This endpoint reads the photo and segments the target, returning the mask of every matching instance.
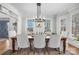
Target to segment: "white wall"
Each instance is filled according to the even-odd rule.
[[[17,22],[17,34],[21,34],[22,32],[22,20],[19,16],[19,18]]]
[[[17,16],[17,19],[11,17],[7,15],[0,12],[0,18],[10,18],[8,20],[10,21],[8,25],[9,25],[9,30],[8,28],[9,31],[13,29],[13,24],[16,20],[17,22],[17,34],[20,34],[21,32],[22,27],[21,29],[22,25],[21,27],[21,17],[19,16],[21,16],[17,10],[12,6],[9,4],[3,3],[5,4],[2,3],[1,5],[9,9],[14,12]],[[4,50],[12,49],[12,41],[11,40],[7,40],[6,43],[6,49]]]
[[[4,6],[18,15],[20,15],[20,13],[15,9],[17,8],[14,8],[11,4],[5,3],[0,3],[3,7]]]
[[[12,5],[5,3],[1,3],[2,6],[4,6],[15,13],[17,15],[17,19],[15,19],[7,15],[6,15],[3,17],[8,17],[10,21],[10,22],[9,26],[10,24],[9,28],[11,29],[8,30],[12,30],[13,28],[12,23],[16,21],[17,21],[17,34],[20,34],[21,32],[21,28],[22,30],[21,25],[21,17],[20,13],[16,10],[17,9],[12,6]],[[1,14],[0,16],[2,17]]]
[[[22,33],[28,33],[26,32],[25,31],[25,23],[26,19],[24,18],[22,18]]]
[[[61,18],[57,17],[56,22],[57,26],[56,30],[58,35],[59,34],[60,34],[61,29],[61,25],[60,22],[61,24],[60,19]]]
[[[56,16],[53,16],[51,19],[51,27],[52,33],[56,33],[56,26],[57,28],[56,24],[57,26],[56,21]]]

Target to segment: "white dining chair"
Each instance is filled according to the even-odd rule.
[[[37,52],[40,53],[38,52],[42,50],[44,53],[45,55],[45,34],[38,34],[36,35],[35,33],[34,38],[34,55],[36,51]]]
[[[18,48],[20,51],[20,53],[22,49],[23,49],[27,50],[27,54],[29,54],[30,50],[29,48],[30,46],[28,38],[26,34],[19,34],[21,35],[17,35],[17,40]]]
[[[9,37],[11,38],[12,37],[16,37],[16,31],[12,30],[10,31],[9,32]]]
[[[60,54],[60,35],[51,35],[50,39],[48,43],[48,48],[52,48],[57,50],[57,52],[58,50]],[[48,52],[49,53],[50,53],[49,49]]]

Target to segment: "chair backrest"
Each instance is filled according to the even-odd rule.
[[[34,47],[37,48],[45,48],[45,34],[38,34],[36,35],[35,33],[34,38]]]
[[[9,31],[9,37],[15,37],[16,35],[16,31]]]
[[[59,48],[60,46],[60,35],[51,35],[48,45],[48,47],[53,48]]]
[[[17,38],[18,48],[27,48],[31,45],[29,45],[29,41],[27,35],[25,34],[19,34],[21,35],[17,35]]]

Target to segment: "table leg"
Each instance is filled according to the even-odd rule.
[[[48,49],[48,45],[49,39],[46,39],[46,51]]]
[[[66,41],[64,39],[63,44],[63,53],[65,53],[66,49]]]
[[[31,39],[30,42],[30,51],[32,46],[31,45]]]
[[[15,38],[12,38],[12,52],[15,52]]]
[[[33,41],[34,39],[33,38],[29,38],[30,48],[30,50],[33,50]]]

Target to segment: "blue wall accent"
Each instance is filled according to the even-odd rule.
[[[0,38],[8,38],[8,27],[7,22],[10,22],[8,21],[4,21],[0,20]]]

